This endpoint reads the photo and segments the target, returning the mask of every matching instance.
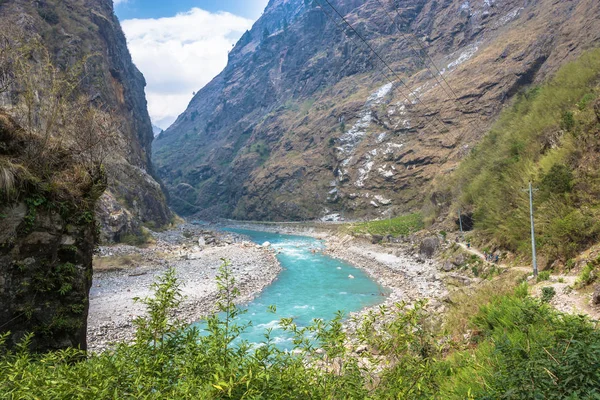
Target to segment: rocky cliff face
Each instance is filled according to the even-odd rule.
[[[74,346],[85,350],[89,291],[92,280],[92,256],[100,234],[107,240],[117,240],[140,231],[142,224],[163,225],[170,221],[171,215],[159,183],[153,177],[149,155],[153,135],[144,95],[145,79],[132,63],[124,37],[112,8],[112,0],[27,1],[23,0],[0,0],[0,335],[10,331],[7,344],[13,347],[29,333],[34,334],[30,347],[37,352]]]
[[[231,52],[226,69],[196,95],[185,112],[154,144],[154,157],[158,173],[169,186],[172,204],[178,212],[206,217],[223,216],[247,219],[304,219],[339,213],[349,216],[387,216],[422,206],[426,198],[438,201],[432,189],[435,178],[449,173],[486,131],[504,105],[524,87],[544,80],[567,60],[600,43],[600,4],[595,0],[441,0],[336,0],[330,2],[357,30],[353,33],[324,1],[272,0],[253,28],[243,36]],[[395,72],[391,71],[359,41],[360,34]]]
[[[105,163],[109,180],[108,189],[99,201],[98,214],[103,239],[107,241],[118,241],[125,235],[139,233],[143,224],[160,226],[170,222],[171,215],[159,183],[154,179],[150,156],[153,134],[144,93],[145,79],[133,63],[126,45],[126,40],[114,13],[111,0],[70,0],[66,1],[48,0],[27,1],[23,0],[8,0],[0,2],[0,25],[7,27],[16,35],[41,44],[48,52],[54,64],[61,68],[72,68],[89,56],[80,86],[77,90],[87,97],[91,103],[109,112],[117,126],[117,137]],[[15,102],[17,87],[0,97],[0,105],[13,115],[18,106]]]
[[[73,152],[59,144],[58,140],[47,142],[24,131],[6,114],[0,111],[0,193],[2,200],[0,204],[0,334],[10,332],[7,345],[11,347],[22,341],[27,334],[33,334],[31,350],[42,351],[72,347],[86,349],[86,334],[88,307],[88,296],[92,281],[92,257],[97,239],[96,226],[94,220],[94,206],[106,187],[105,173],[100,169],[91,173],[85,172]],[[29,153],[42,148],[47,149],[30,158]]]

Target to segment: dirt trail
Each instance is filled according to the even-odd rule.
[[[547,287],[553,287],[556,294],[549,303],[557,309],[562,312],[587,315],[594,320],[600,320],[600,307],[595,307],[590,304],[590,294],[574,289],[578,276],[566,274],[551,275],[549,280],[537,282],[533,279],[532,268],[523,266],[510,266],[500,262],[499,267],[523,272],[530,274],[528,281],[531,287],[531,294],[537,297],[541,297],[542,288]],[[464,250],[479,257],[486,262],[485,255],[479,250],[463,243],[458,243]]]

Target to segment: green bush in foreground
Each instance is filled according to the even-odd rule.
[[[437,334],[430,326],[423,301],[411,307],[401,304],[392,309],[383,307],[366,315],[359,323],[355,339],[358,345],[366,344],[369,350],[357,355],[346,348],[348,338],[342,329],[341,314],[329,322],[318,320],[308,327],[297,327],[292,319],[283,319],[280,324],[294,336],[295,352],[281,351],[274,344],[269,330],[262,345],[255,347],[238,339],[244,328],[235,323],[236,316],[244,312],[232,303],[237,293],[231,273],[226,262],[221,268],[218,280],[220,314],[208,317],[204,333],[195,328],[184,329],[181,322],[169,317],[181,300],[179,286],[172,269],[154,285],[155,297],[141,300],[148,308],[148,317],[136,319],[137,333],[133,344],[120,343],[111,351],[88,356],[74,349],[41,355],[29,354],[26,340],[17,350],[0,349],[0,398],[15,399],[359,399],[594,399],[600,398],[600,335],[595,325],[583,317],[564,315],[528,296],[522,288],[513,295],[497,297],[482,307],[472,321],[472,338],[465,348]],[[391,312],[395,315],[390,322],[382,322],[382,316]]]

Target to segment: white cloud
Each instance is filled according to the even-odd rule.
[[[165,129],[187,106],[192,97],[192,93],[197,91],[205,85],[224,68],[227,62],[227,52],[245,31],[251,27],[252,21],[232,14],[223,12],[213,13],[194,7],[189,11],[172,17],[155,19],[134,19],[122,21],[122,26],[127,38],[129,48],[135,63],[145,76],[147,83],[146,91],[150,116],[155,124]]]
[[[113,2],[115,6],[119,4],[127,2],[129,0],[113,0]]]

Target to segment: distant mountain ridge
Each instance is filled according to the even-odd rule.
[[[154,137],[157,137],[162,131],[163,133],[163,129],[153,124],[152,125],[152,129]]]
[[[588,47],[600,46],[600,3],[596,1],[508,0],[405,0],[335,0],[329,2],[357,29],[354,33],[323,0],[272,0],[252,29],[243,36],[230,53],[227,68],[194,96],[187,110],[154,142],[153,157],[158,173],[168,186],[172,205],[179,213],[207,218],[218,216],[248,219],[297,220],[337,213],[353,217],[385,217],[421,207],[425,201],[438,202],[431,186],[435,178],[449,173],[481,138],[505,104],[527,85],[541,82]],[[393,72],[362,44],[359,35],[367,40]]]

